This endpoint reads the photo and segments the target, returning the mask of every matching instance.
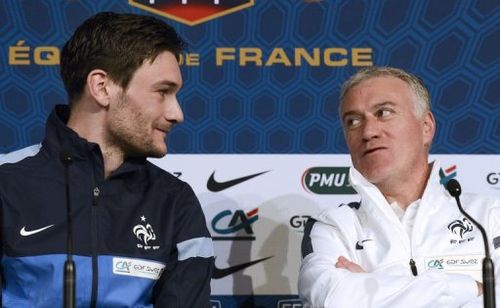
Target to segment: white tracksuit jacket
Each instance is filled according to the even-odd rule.
[[[303,258],[299,278],[299,294],[307,307],[482,307],[483,298],[477,296],[477,286],[475,280],[482,281],[481,272],[484,248],[480,231],[459,212],[455,200],[440,183],[438,162],[434,162],[431,174],[415,215],[413,228],[409,237],[404,226],[379,190],[365,179],[353,167],[350,172],[351,184],[361,196],[361,201],[328,208],[308,223],[302,244]],[[461,200],[464,209],[485,228],[488,236],[492,258],[495,263],[496,302],[500,307],[500,199],[463,194]],[[339,269],[334,266],[339,256],[343,256],[361,266],[367,273],[352,273],[345,269]],[[418,275],[414,277],[409,264],[411,258],[415,261]]]

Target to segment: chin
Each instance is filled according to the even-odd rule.
[[[371,166],[367,168],[362,170],[362,172],[360,172],[370,183],[375,184],[380,182],[385,179],[388,173],[387,166],[380,166],[379,168]]]
[[[155,148],[157,149],[152,149],[152,150],[148,152],[146,156],[149,157],[156,158],[160,158],[164,157],[167,153],[167,149],[165,148]]]

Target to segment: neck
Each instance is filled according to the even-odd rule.
[[[425,189],[431,170],[431,165],[426,163],[426,164],[419,168],[415,168],[410,174],[414,174],[415,176],[411,178],[411,182],[406,179],[399,179],[391,178],[390,180],[376,185],[382,193],[389,203],[397,202],[397,203],[404,211],[413,202],[421,198]]]
[[[89,142],[98,144],[102,152],[104,164],[104,174],[105,178],[109,177],[123,162],[125,158],[122,150],[118,147],[108,142],[105,137],[104,120],[104,116],[98,113],[86,112],[81,112],[77,110],[72,110],[68,121],[67,126],[76,132],[80,137],[85,139]]]

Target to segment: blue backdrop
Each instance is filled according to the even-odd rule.
[[[169,148],[171,153],[347,153],[337,116],[338,93],[341,82],[357,69],[352,60],[353,48],[369,49],[368,56],[373,65],[389,65],[404,68],[420,76],[430,88],[438,129],[432,153],[480,153],[495,154],[500,152],[500,4],[498,0],[459,1],[454,0],[424,1],[392,0],[380,1],[353,0],[349,1],[249,1],[247,6],[215,18],[205,18],[202,23],[193,26],[182,23],[178,18],[169,18],[133,5],[135,1],[2,0],[0,7],[0,153],[5,153],[40,141],[44,134],[44,121],[54,104],[66,103],[66,95],[59,77],[56,52],[84,19],[99,11],[133,12],[158,16],[174,26],[189,44],[188,52],[193,56],[189,65],[183,64],[184,88],[179,95],[187,120],[171,134]],[[317,63],[302,61],[301,65],[294,65],[294,52],[297,48],[313,55],[315,48],[319,54]],[[254,62],[240,63],[239,52],[262,52],[262,66]],[[217,65],[217,53],[234,56],[235,60],[223,60]],[[339,48],[340,52],[327,55],[333,48]],[[221,48],[235,48],[227,53]]]

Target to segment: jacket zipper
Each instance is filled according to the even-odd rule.
[[[417,268],[415,262],[411,256],[409,263],[411,270],[414,276],[417,276],[418,274]]]
[[[97,300],[98,284],[98,269],[97,250],[98,244],[97,233],[97,207],[99,199],[101,192],[99,186],[94,184],[94,187],[92,193],[91,220],[91,233],[92,265],[92,284],[91,307],[96,307]],[[95,175],[92,180],[95,184]]]
[[[413,239],[415,235],[415,227],[417,218],[415,215],[414,223],[412,229],[411,234],[408,234],[408,237],[410,245],[410,256],[409,265],[413,276],[417,276],[418,274],[416,263],[413,258]],[[417,211],[416,215],[418,213]]]

